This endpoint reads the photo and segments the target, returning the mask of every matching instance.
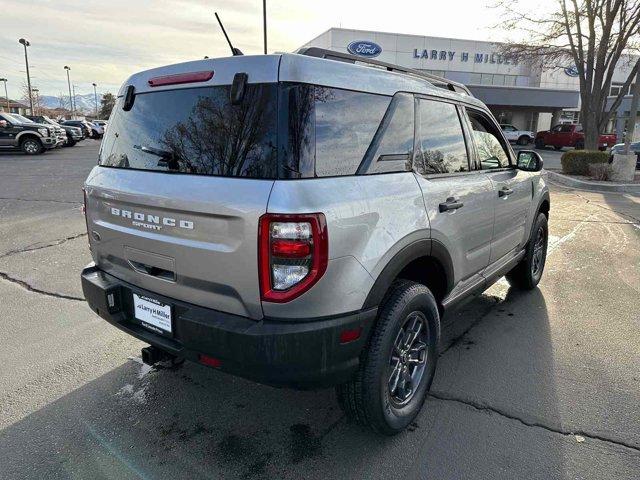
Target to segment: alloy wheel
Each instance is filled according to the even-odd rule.
[[[27,153],[29,154],[33,154],[37,153],[39,148],[38,144],[34,141],[26,141],[24,144],[24,148]]]
[[[543,227],[539,227],[536,235],[536,239],[534,245],[531,269],[532,275],[535,279],[541,274],[544,265],[546,249],[546,242],[545,231]]]
[[[412,312],[406,318],[402,327],[397,334],[391,353],[389,363],[388,391],[392,404],[399,407],[403,406],[410,402],[422,381],[428,360],[429,333],[426,318],[422,312]]]

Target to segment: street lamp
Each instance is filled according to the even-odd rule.
[[[36,97],[36,106],[39,107],[39,89],[35,87],[32,90]],[[33,112],[32,110],[32,115],[35,115],[39,112]]]
[[[95,117],[97,120],[98,116],[98,112],[97,99],[97,93],[96,89],[97,85],[96,83],[92,83],[92,84],[94,88],[94,97],[95,113]]]
[[[31,92],[31,86],[29,68],[28,58],[27,47],[30,46],[30,42],[23,38],[20,38],[18,42],[24,46],[25,58],[27,78],[27,82],[31,114],[33,115],[33,102]]]
[[[73,100],[71,92],[70,73],[69,73],[71,69],[69,66],[64,66],[64,70],[65,69],[67,73],[68,85],[70,104],[70,109],[72,117],[74,116]]]
[[[7,84],[6,86],[7,79],[5,78],[0,78],[0,81],[4,83],[5,97],[7,105],[7,113],[11,113],[10,110],[10,105],[7,90]]]
[[[72,88],[74,104],[74,111],[77,115],[77,101],[75,91],[75,84],[72,84]]]

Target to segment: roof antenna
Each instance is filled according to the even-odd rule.
[[[217,20],[227,41],[232,52],[232,55],[235,56],[243,55],[242,51],[240,49],[233,47],[230,40],[220,19],[217,13],[218,12],[214,12]]]

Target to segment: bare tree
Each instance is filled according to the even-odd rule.
[[[507,43],[503,48],[505,52],[539,61],[543,66],[552,67],[567,66],[567,61],[575,64],[580,84],[581,110],[581,120],[585,133],[585,148],[597,149],[599,133],[605,130],[612,115],[620,105],[640,67],[640,59],[632,54],[640,52],[640,0],[556,0],[558,6],[549,13],[536,14],[530,3],[519,0],[499,0],[497,7],[506,12],[506,25],[509,30],[522,32],[527,35],[528,41]],[[631,68],[620,92],[607,110],[607,102],[615,68],[626,64]]]
[[[33,112],[30,112],[30,115],[35,115],[39,113],[42,107],[41,99],[37,90],[32,86],[31,98],[33,103]],[[27,83],[24,80],[21,85],[21,99],[25,104],[30,105],[29,94],[29,88]]]

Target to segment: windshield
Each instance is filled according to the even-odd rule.
[[[277,178],[276,84],[255,84],[247,86],[243,100],[237,106],[230,103],[230,86],[203,87],[155,92],[136,95],[131,111],[122,110],[122,98],[118,99],[109,130],[104,142],[99,161],[102,166],[206,175],[258,178]]]
[[[8,114],[11,116],[18,122],[21,123],[28,123],[26,124],[32,123],[36,123],[31,120],[18,114]]]

